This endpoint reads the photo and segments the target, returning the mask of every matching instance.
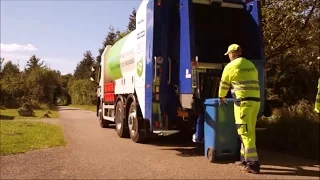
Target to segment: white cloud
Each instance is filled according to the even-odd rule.
[[[2,44],[1,42],[1,53],[6,52],[13,52],[30,51],[38,51],[38,48],[37,48],[31,44],[21,45],[13,43],[11,44]]]
[[[73,58],[67,57],[69,58],[63,57],[58,57],[42,56],[40,52],[34,53],[39,50],[37,48],[31,44],[21,45],[13,43],[11,44],[2,44],[1,42],[1,52],[0,57],[5,59],[5,61],[11,60],[13,63],[18,64],[21,70],[23,70],[29,58],[34,54],[42,60],[44,61],[44,64],[54,69],[59,70],[62,74],[71,73],[72,73],[77,64],[77,60]]]

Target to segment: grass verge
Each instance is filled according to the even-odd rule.
[[[25,117],[23,116],[19,116],[17,109],[0,109],[0,120],[8,120],[25,119],[38,119],[42,118],[46,110],[34,110],[34,116]],[[58,118],[59,116],[59,114],[57,110],[50,110],[51,114],[49,114],[49,117],[52,118]]]
[[[96,112],[96,106],[94,105],[78,105],[72,104],[68,106],[78,108],[82,109],[87,110],[89,110],[95,112]]]
[[[0,127],[0,134],[1,138],[0,139],[1,144],[0,149],[0,155],[7,155],[27,152],[28,151],[58,146],[65,146],[66,144],[63,133],[61,127],[56,125],[38,122],[13,121],[0,121],[1,126]]]

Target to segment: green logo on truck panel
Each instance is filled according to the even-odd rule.
[[[143,70],[143,59],[141,56],[141,58],[137,63],[137,74],[140,78],[141,77]]]

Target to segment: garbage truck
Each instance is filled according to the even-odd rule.
[[[204,113],[204,101],[209,98],[217,98],[221,75],[224,67],[230,60],[224,54],[230,44],[236,43],[242,47],[243,55],[254,63],[259,73],[260,87],[262,100],[259,116],[263,116],[265,111],[265,74],[264,67],[265,61],[264,56],[260,1],[226,0],[142,0],[136,14],[136,29],[131,32],[114,44],[105,46],[100,65],[92,68],[91,80],[97,82],[97,115],[101,127],[106,128],[114,123],[117,136],[131,138],[133,142],[138,143],[142,142],[154,135],[165,136],[181,133],[195,133],[198,117]],[[230,92],[227,98],[232,98]]]

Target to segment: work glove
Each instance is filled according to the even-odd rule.
[[[226,106],[228,102],[227,101],[225,98],[219,98],[219,105],[225,104]]]

